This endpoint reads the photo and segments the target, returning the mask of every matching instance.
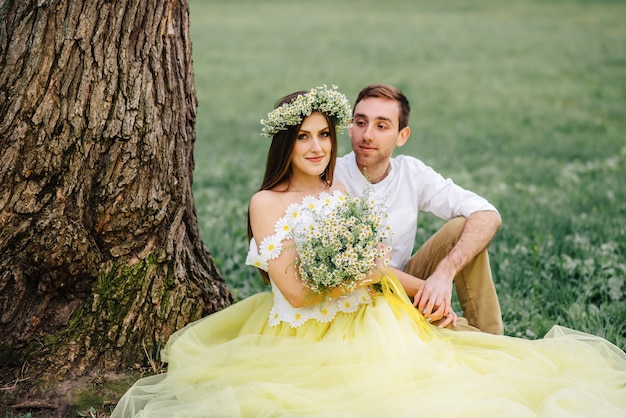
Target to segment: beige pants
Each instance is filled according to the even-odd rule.
[[[457,326],[452,328],[458,330],[478,330],[488,333],[503,335],[503,325],[500,306],[491,273],[487,251],[485,250],[475,258],[459,273],[454,278],[457,296],[463,312],[463,317],[457,321]],[[439,263],[451,250],[462,233],[465,223],[465,217],[458,217],[449,221],[436,233],[429,240],[423,244],[406,265],[405,272],[419,278],[425,279],[429,277]]]

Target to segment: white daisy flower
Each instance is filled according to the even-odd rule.
[[[358,309],[359,305],[358,301],[353,293],[345,295],[339,298],[338,305],[340,310],[345,313],[350,313],[354,312]]]
[[[273,236],[268,236],[263,239],[260,246],[260,254],[268,260],[276,259],[280,254],[282,250],[282,241],[277,235],[271,235]]]
[[[246,261],[245,260],[246,265],[250,265],[263,270],[266,271],[268,270],[267,258],[263,257],[262,255],[253,253],[254,252],[250,252],[247,256]]]
[[[306,316],[302,311],[296,311],[292,317],[286,320],[292,328],[296,328],[303,324],[309,319],[307,314]]]
[[[369,292],[360,292],[359,296],[358,294],[358,299],[360,304],[368,304],[372,302],[371,296],[370,296]]]
[[[290,234],[293,228],[285,217],[279,219],[276,223],[274,227],[275,233],[282,239],[283,239]]]
[[[327,207],[330,206],[333,201],[333,196],[330,194],[326,192],[322,192],[321,194],[320,192],[319,200],[323,206]]]
[[[315,211],[319,203],[317,198],[314,197],[309,195],[309,196],[304,197],[302,201],[302,207],[308,209],[312,211]]]
[[[301,204],[297,203],[292,203],[292,204],[288,206],[285,212],[285,217],[287,220],[287,222],[291,222],[299,220]]]
[[[329,304],[324,304],[319,307],[318,315],[317,320],[323,323],[327,323],[332,321],[336,315],[337,311],[337,307],[335,303],[327,303]]]
[[[276,308],[275,305],[270,312],[270,314],[268,320],[268,324],[272,327],[276,326],[281,323],[281,318],[280,314]]]

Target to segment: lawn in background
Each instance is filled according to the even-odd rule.
[[[626,30],[626,3],[615,1],[527,1],[459,0],[435,1],[392,0],[334,1],[214,1],[190,0],[195,83],[199,102],[195,151],[194,192],[202,236],[233,294],[239,299],[264,289],[260,276],[243,264],[248,248],[246,222],[248,200],[261,183],[269,141],[259,135],[260,121],[282,95],[324,84],[335,84],[353,101],[361,87],[371,83],[386,82],[401,88],[412,102],[411,139],[399,152],[416,156],[462,186],[482,194],[499,208],[504,222],[489,250],[507,335],[535,338],[543,336],[554,323],[603,336],[626,350]],[[420,219],[416,245],[422,242],[443,222],[425,213]],[[349,138],[340,136],[340,155],[349,150]]]

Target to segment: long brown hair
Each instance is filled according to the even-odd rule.
[[[290,126],[285,130],[278,131],[272,138],[272,142],[268,151],[265,173],[259,191],[264,190],[270,190],[279,185],[285,183],[289,184],[292,174],[291,157],[298,133],[305,117],[304,115],[299,124]],[[335,118],[326,114],[322,113],[328,123],[332,146],[330,160],[321,178],[329,187],[332,186],[337,155],[337,136]],[[309,93],[306,91],[298,91],[285,96],[278,101],[275,107],[276,109],[286,103],[289,103],[297,97]],[[269,277],[267,272],[257,268],[265,283],[269,285]],[[248,207],[248,241],[253,238]]]

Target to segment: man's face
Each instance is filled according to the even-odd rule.
[[[356,157],[357,163],[361,168],[366,167],[374,169],[380,166],[386,168],[396,146],[401,146],[407,141],[410,130],[406,127],[399,131],[400,104],[393,100],[381,98],[365,98],[356,105],[352,124],[348,131]]]

